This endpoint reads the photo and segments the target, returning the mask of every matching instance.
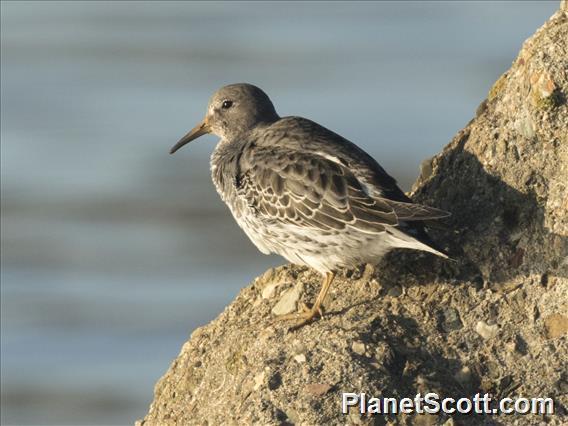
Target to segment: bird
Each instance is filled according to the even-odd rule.
[[[210,161],[211,176],[217,192],[229,208],[235,220],[257,248],[264,254],[276,253],[292,263],[310,267],[322,274],[323,280],[319,293],[312,306],[301,305],[299,311],[278,317],[284,320],[295,320],[300,327],[323,316],[322,305],[338,270],[365,264],[377,264],[386,253],[395,248],[420,250],[445,258],[447,254],[435,245],[426,232],[426,222],[448,217],[450,213],[436,208],[414,203],[398,186],[396,181],[367,153],[349,140],[311,120],[297,116],[280,117],[268,95],[261,88],[245,83],[226,85],[217,90],[210,99],[205,117],[170,149],[171,155],[193,140],[210,133],[220,138],[212,153]]]

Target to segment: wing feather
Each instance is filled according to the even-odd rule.
[[[258,215],[269,221],[276,221],[323,230],[344,230],[348,225],[366,232],[377,233],[384,231],[384,225],[396,225],[398,220],[395,210],[391,205],[383,200],[372,198],[366,194],[361,184],[348,168],[313,154],[294,152],[284,156],[272,149],[257,148],[249,153],[247,164],[251,166],[241,172],[239,192]]]
[[[395,226],[402,222],[423,221],[447,217],[450,213],[431,207],[369,195],[364,185],[346,165],[339,164],[315,153],[285,150],[281,148],[256,147],[248,152],[245,167],[241,168],[241,172],[239,192],[259,216],[268,221],[277,221],[320,230],[344,230],[348,226],[353,227],[365,232],[380,233],[385,230],[385,225]]]

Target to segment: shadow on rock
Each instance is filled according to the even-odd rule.
[[[476,156],[464,149],[470,133],[466,132],[460,136],[456,147],[443,153],[439,162],[437,174],[421,185],[414,195],[417,200],[429,200],[430,204],[451,212],[452,216],[446,222],[447,230],[434,229],[430,231],[436,240],[448,247],[450,254],[458,260],[458,265],[448,265],[444,268],[456,278],[471,281],[482,280],[492,286],[498,286],[518,276],[526,276],[530,274],[539,274],[545,286],[549,275],[567,278],[568,268],[562,263],[568,254],[568,237],[548,231],[545,225],[544,199],[538,195],[544,184],[537,171],[526,170],[524,182],[517,183],[527,189],[524,193],[512,187],[487,171]],[[418,260],[418,270],[422,270],[431,260]]]

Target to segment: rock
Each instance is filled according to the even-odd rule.
[[[568,393],[568,372],[565,372],[556,383],[556,386],[560,392],[564,394]]]
[[[458,311],[454,308],[446,308],[441,311],[440,325],[443,331],[448,332],[461,329],[463,325],[460,319]]]
[[[568,123],[566,59],[568,55],[568,5],[563,8],[525,42],[513,64],[492,87],[477,114],[439,154],[427,162],[410,195],[415,201],[452,211],[444,229],[431,229],[432,238],[452,253],[452,262],[413,252],[393,252],[372,272],[340,274],[332,286],[323,319],[294,330],[288,324],[274,321],[274,315],[293,312],[301,299],[312,303],[320,287],[321,275],[302,267],[285,266],[271,270],[245,288],[215,320],[195,331],[155,388],[155,397],[141,425],[199,424],[416,424],[426,422],[467,425],[492,424],[496,421],[519,425],[568,424],[566,312],[568,304]],[[365,393],[371,396],[411,397],[425,390],[456,398],[486,391],[498,396],[551,397],[555,402],[555,415],[508,415],[504,418],[459,415],[450,419],[433,416],[367,418],[354,411],[341,415],[341,392]],[[293,285],[282,293],[266,289],[276,282]]]
[[[280,373],[276,372],[269,378],[268,383],[268,389],[272,391],[273,391],[277,389],[282,385],[282,377]]]
[[[276,316],[288,314],[296,311],[298,301],[301,295],[301,286],[296,285],[292,288],[285,291],[278,302],[271,311]]]
[[[460,369],[454,376],[455,380],[462,385],[466,385],[470,383],[472,379],[472,375],[471,371],[469,367],[465,366]]]
[[[332,387],[331,385],[327,384],[321,384],[317,383],[317,384],[313,383],[315,384],[307,384],[305,388],[307,392],[311,395],[316,397],[321,396],[327,393]]]
[[[275,294],[276,287],[280,284],[277,283],[270,283],[263,289],[261,294],[263,299],[267,299],[272,298]]]
[[[546,331],[547,338],[552,339],[563,336],[568,333],[568,318],[564,315],[555,313],[555,314],[550,315],[544,319],[544,323]]]
[[[254,386],[253,388],[255,391],[259,389],[264,383],[264,382],[266,375],[264,371],[262,371],[254,377]]]
[[[488,340],[493,338],[497,336],[499,329],[500,328],[496,325],[488,325],[486,322],[482,321],[478,321],[476,325],[475,330],[483,339]]]
[[[303,354],[297,354],[299,355],[295,355],[294,358],[298,363],[302,363],[306,362],[306,356]]]
[[[433,170],[432,169],[432,158],[428,158],[424,160],[423,160],[420,165],[420,179],[424,180],[424,181],[428,179],[432,174]]]
[[[401,287],[397,285],[396,285],[392,287],[387,291],[387,295],[395,298],[401,296],[403,292]]]
[[[353,352],[359,355],[363,356],[365,353],[366,349],[365,344],[359,341],[356,341],[352,343],[352,348]]]

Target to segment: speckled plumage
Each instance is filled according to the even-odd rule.
[[[293,263],[307,265],[321,272],[367,263],[377,263],[388,250],[397,247],[412,248],[442,254],[428,245],[420,221],[446,217],[447,213],[434,208],[413,204],[398,187],[394,179],[388,175],[376,161],[351,142],[312,121],[299,117],[274,118],[261,122],[237,138],[228,135],[219,142],[211,158],[212,179],[222,199],[229,207],[239,225],[262,253],[277,253]]]
[[[341,267],[351,267],[364,263],[376,264],[386,252],[394,248],[407,248],[426,251],[445,257],[444,253],[433,247],[424,229],[423,221],[443,218],[449,214],[437,209],[413,203],[398,187],[395,180],[371,157],[353,143],[312,121],[299,117],[279,117],[267,95],[257,87],[245,83],[223,87],[211,97],[205,120],[177,143],[172,152],[204,133],[213,133],[221,137],[211,157],[212,178],[218,192],[231,211],[236,221],[261,252],[279,254],[293,263],[309,266],[324,274],[332,272]]]

